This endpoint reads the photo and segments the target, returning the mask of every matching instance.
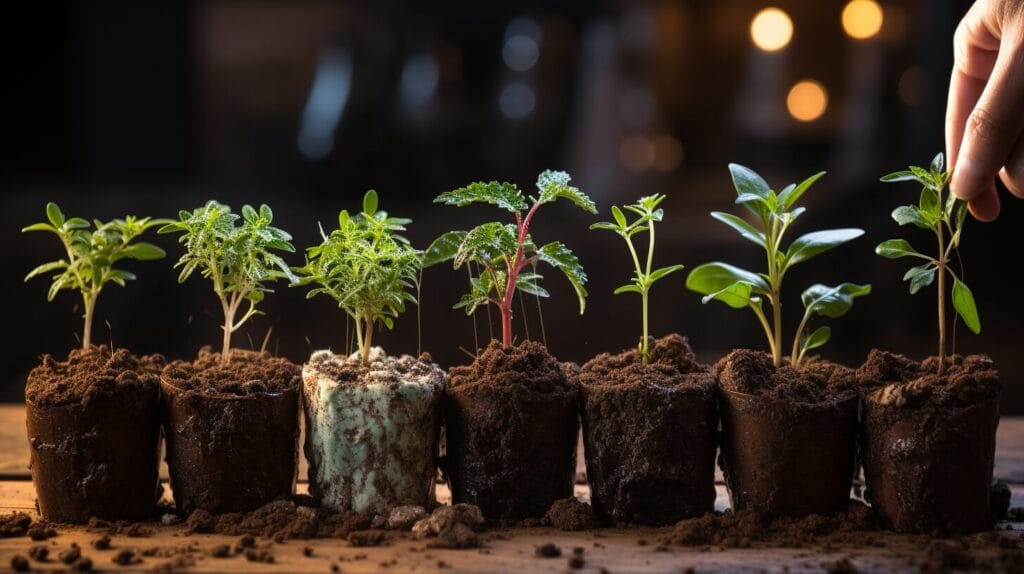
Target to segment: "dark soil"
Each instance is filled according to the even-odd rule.
[[[200,351],[199,358],[191,363],[176,361],[165,368],[162,377],[164,424],[171,484],[178,508],[187,514],[198,508],[214,512],[247,512],[276,499],[289,496],[293,490],[298,456],[298,427],[300,368],[284,359],[249,351],[233,351],[230,362],[222,365],[218,356],[207,349]]]
[[[301,368],[284,358],[274,357],[268,353],[234,349],[231,353],[230,362],[226,364],[222,362],[220,353],[216,353],[208,346],[201,349],[195,361],[175,361],[167,365],[162,372],[163,380],[180,389],[207,394],[248,395],[286,392],[297,388],[301,382]]]
[[[572,495],[578,422],[577,413],[577,383],[570,369],[560,364],[537,342],[527,341],[506,349],[494,341],[470,365],[451,369],[449,390],[445,403],[447,455],[443,468],[450,482],[454,501],[478,505],[489,521],[512,521],[543,516],[553,502]]]
[[[16,537],[25,536],[32,523],[32,518],[28,514],[20,512],[13,512],[13,513],[0,517],[0,538]]]
[[[578,531],[599,528],[601,524],[590,505],[579,501],[574,497],[569,497],[555,502],[548,511],[546,516],[553,527],[566,531]]]
[[[351,533],[369,529],[371,517],[352,513],[333,513],[325,509],[299,504],[290,500],[279,500],[247,513],[228,513],[215,516],[204,510],[195,510],[186,521],[189,532],[218,534],[243,537],[239,544],[240,549],[254,547],[256,537],[279,539],[347,538]],[[307,499],[299,499],[304,503],[312,503]]]
[[[717,546],[731,548],[747,548],[754,544],[762,544],[771,546],[798,548],[821,543],[841,543],[866,546],[873,546],[882,533],[877,531],[869,508],[860,503],[850,502],[847,511],[830,516],[813,515],[799,518],[769,518],[750,510],[724,514],[710,513],[701,517],[680,521],[662,541],[668,544],[687,546]]]
[[[755,395],[771,400],[780,400],[793,403],[818,403],[839,401],[856,394],[857,380],[854,370],[816,357],[807,358],[796,368],[786,364],[779,368],[775,367],[770,354],[759,351],[738,349],[721,359],[715,366],[720,386],[725,390]]]
[[[1001,384],[993,362],[987,356],[950,357],[944,376],[937,375],[937,359],[931,357],[920,363],[899,355],[873,349],[856,375],[864,397],[864,419],[861,437],[861,450],[867,486],[865,497],[895,530],[907,532],[929,532],[937,530],[959,533],[974,532],[990,528],[994,521],[991,487]]]
[[[427,547],[459,549],[479,547],[481,542],[477,531],[484,526],[484,518],[478,507],[467,504],[456,504],[450,506],[446,505],[437,507],[431,515],[416,522],[412,528],[412,534],[417,539],[432,538]]]
[[[638,350],[634,349],[617,355],[601,354],[584,365],[580,372],[581,415],[589,480],[594,508],[603,521],[621,524],[671,524],[685,517],[699,515],[712,510],[715,496],[713,481],[718,421],[716,384],[714,376],[707,367],[698,363],[686,339],[678,335],[670,335],[655,342],[650,363],[643,366]]]
[[[125,349],[118,349],[112,352],[109,347],[104,345],[85,350],[77,349],[70,352],[67,361],[59,361],[50,355],[44,355],[41,363],[29,373],[26,386],[26,401],[40,407],[49,407],[71,405],[85,407],[99,400],[114,398],[121,402],[131,401],[134,395],[145,399],[157,393],[159,374],[164,365],[164,357],[160,355],[137,357]]]
[[[556,558],[561,556],[562,554],[561,548],[552,543],[546,543],[535,548],[535,556],[542,558]]]

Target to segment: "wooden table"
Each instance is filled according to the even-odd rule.
[[[822,572],[841,558],[848,558],[859,572],[917,572],[893,547],[856,549],[804,548],[702,549],[658,546],[658,541],[668,529],[606,529],[582,532],[562,532],[551,528],[511,529],[488,532],[484,548],[472,550],[427,549],[425,542],[396,536],[386,547],[352,548],[343,540],[294,540],[279,544],[261,540],[260,545],[272,545],[275,564],[248,562],[241,554],[228,558],[213,558],[205,552],[219,544],[234,544],[239,537],[188,534],[183,526],[153,526],[154,535],[142,538],[113,536],[114,549],[155,549],[179,551],[190,545],[199,550],[190,556],[190,566],[177,568],[189,572],[331,572],[332,564],[345,573],[380,572],[569,572],[568,559],[575,547],[584,548],[585,565],[578,572],[680,573],[692,568],[698,572]],[[0,514],[18,510],[35,515],[35,494],[28,472],[28,445],[25,437],[24,408],[19,405],[0,405]],[[1010,483],[1014,506],[1024,506],[1024,417],[1003,417],[998,432],[995,477]],[[80,526],[59,528],[59,536],[46,541],[52,557],[76,542],[99,570],[145,571],[171,566],[172,558],[147,556],[139,565],[119,566],[112,562],[115,551],[96,551],[89,544],[103,532]],[[22,536],[0,540],[0,571],[7,569],[14,554],[27,555],[30,547],[40,544]],[[562,548],[563,557],[547,559],[534,557],[536,547],[551,542]],[[52,558],[48,563],[31,562],[32,570],[61,570],[66,566]],[[718,476],[716,509],[728,508],[728,497]],[[306,461],[300,460],[298,491],[305,492]],[[1024,530],[1024,523],[1000,523],[1000,529]],[[451,500],[447,489],[439,484],[437,494],[440,501]],[[589,498],[588,487],[580,485],[575,493],[582,501]],[[166,465],[161,463],[161,476],[166,477]],[[307,548],[312,550],[312,556],[304,555]],[[1004,536],[1021,535],[1015,531]]]

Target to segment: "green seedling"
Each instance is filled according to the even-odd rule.
[[[392,330],[396,318],[404,311],[406,303],[418,303],[410,291],[416,286],[423,253],[411,247],[407,239],[399,235],[412,220],[392,217],[378,209],[378,194],[372,190],[364,195],[362,212],[351,216],[345,209],[339,213],[338,228],[327,235],[321,227],[322,244],[306,249],[306,265],[294,269],[299,285],[314,285],[307,294],[308,299],[320,294],[331,297],[354,322],[360,357],[365,364],[368,360],[375,326],[380,325]]]
[[[271,290],[265,284],[283,278],[298,281],[288,265],[275,251],[295,252],[288,232],[272,226],[273,215],[269,206],[261,205],[258,211],[249,205],[243,206],[241,216],[232,212],[230,207],[212,200],[190,212],[183,210],[179,212],[179,221],[170,222],[159,229],[159,233],[181,233],[179,240],[187,250],[174,266],[181,269],[178,280],[182,284],[198,269],[202,277],[210,279],[215,293],[221,304],[224,316],[221,361],[227,363],[230,356],[232,335],[254,315],[263,314],[256,307]],[[247,310],[235,320],[243,302],[248,304]]]
[[[755,216],[755,225],[736,215],[713,211],[712,217],[724,223],[764,250],[767,258],[767,272],[755,273],[725,263],[715,262],[702,265],[692,270],[687,279],[687,287],[704,295],[703,301],[719,300],[733,308],[750,308],[756,315],[767,337],[775,366],[780,367],[783,363],[782,308],[782,286],[785,275],[793,266],[863,235],[863,230],[851,228],[816,231],[797,237],[784,250],[783,239],[790,226],[806,211],[796,203],[825,172],[820,172],[797,184],[792,184],[777,193],[754,171],[736,164],[729,165],[737,195],[736,203],[742,205]],[[793,340],[790,361],[793,366],[799,365],[806,353],[825,344],[832,335],[827,325],[808,333],[808,323],[815,314],[833,319],[842,316],[851,308],[854,298],[870,294],[870,285],[843,283],[837,286],[813,285],[801,294],[805,313]],[[765,314],[762,303],[766,300],[772,309],[771,321]]]
[[[544,171],[538,177],[536,185],[538,194],[527,198],[513,183],[479,182],[439,195],[434,202],[461,207],[475,203],[492,204],[513,214],[514,224],[486,223],[471,230],[447,232],[433,242],[424,254],[424,267],[453,259],[456,270],[466,263],[473,263],[480,272],[471,276],[471,291],[462,297],[455,307],[464,309],[471,315],[480,305],[494,304],[500,311],[502,322],[502,344],[507,347],[513,344],[512,325],[514,296],[518,290],[541,297],[549,296],[548,292],[538,284],[543,277],[534,271],[525,272],[539,262],[544,262],[562,271],[574,288],[578,297],[580,313],[584,312],[587,292],[584,287],[587,278],[577,258],[568,247],[557,241],[537,247],[529,233],[530,226],[536,213],[541,206],[563,197],[588,213],[597,213],[593,201],[570,183],[570,175],[560,171]]]
[[[137,278],[133,273],[113,267],[122,260],[129,259],[145,261],[156,260],[165,257],[164,250],[148,242],[133,242],[152,227],[165,224],[170,220],[131,216],[106,222],[96,220],[91,224],[83,218],[66,218],[56,203],[51,202],[46,205],[47,222],[36,223],[26,227],[22,231],[47,231],[56,234],[62,243],[67,257],[43,264],[33,269],[25,278],[25,282],[41,274],[54,272],[47,298],[51,302],[61,290],[75,290],[81,294],[84,310],[84,322],[82,338],[82,349],[89,349],[91,345],[92,324],[97,301],[104,286],[110,282],[124,287],[126,282]]]
[[[976,303],[971,290],[951,268],[951,257],[958,251],[968,206],[946,190],[951,176],[944,166],[944,157],[941,153],[935,156],[928,168],[912,166],[907,170],[888,174],[880,179],[884,182],[914,181],[923,186],[918,204],[897,207],[892,213],[892,218],[901,226],[909,224],[932,232],[937,240],[937,255],[933,257],[916,251],[905,239],[892,239],[877,245],[876,253],[888,259],[911,257],[924,260],[923,264],[910,268],[903,277],[908,282],[910,293],[914,294],[937,281],[938,299],[938,375],[944,374],[947,361],[947,275],[953,279],[950,293],[954,309],[970,330],[976,334],[980,333],[981,325]]]
[[[613,292],[617,295],[625,293],[636,293],[641,296],[642,306],[642,333],[638,346],[638,350],[641,356],[642,364],[647,365],[650,359],[650,344],[648,312],[649,306],[649,291],[655,282],[673,273],[684,269],[683,264],[653,269],[653,260],[655,241],[655,224],[663,220],[663,210],[658,206],[667,196],[658,194],[641,198],[636,204],[626,205],[621,208],[614,206],[610,207],[614,222],[601,222],[591,225],[591,230],[598,229],[613,231],[625,240],[634,266],[634,273],[631,283],[619,287]],[[644,232],[648,234],[646,261],[642,264],[633,242],[633,237]],[[623,209],[633,213],[638,216],[632,223],[628,222]]]

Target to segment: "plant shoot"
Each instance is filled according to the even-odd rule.
[[[650,359],[650,342],[648,313],[650,289],[656,281],[684,268],[682,264],[654,269],[653,262],[655,239],[655,224],[663,220],[663,210],[657,206],[666,198],[664,194],[643,197],[635,204],[626,205],[621,208],[614,206],[610,207],[614,222],[601,222],[591,225],[591,230],[598,229],[613,231],[625,241],[634,266],[634,273],[631,283],[619,287],[613,292],[617,295],[625,293],[636,293],[641,296],[642,306],[642,332],[638,347],[642,364],[647,365]],[[646,232],[648,235],[646,260],[642,263],[633,241],[634,236]],[[623,209],[633,213],[638,216],[632,223],[628,222]]]
[[[314,286],[307,294],[307,299],[321,294],[331,297],[354,322],[360,357],[363,363],[368,362],[375,325],[382,325],[391,330],[396,318],[404,311],[406,303],[418,303],[410,291],[415,287],[423,253],[411,247],[407,239],[399,235],[412,220],[392,217],[378,209],[378,194],[371,189],[364,195],[362,212],[351,216],[346,209],[340,212],[338,218],[338,228],[327,235],[321,227],[322,244],[307,249],[305,266],[293,269],[299,279],[297,284]]]
[[[952,278],[951,296],[954,309],[973,333],[978,334],[981,329],[980,319],[972,291],[951,268],[951,258],[958,250],[967,211],[966,204],[947,191],[950,174],[944,167],[944,156],[940,153],[934,157],[929,168],[910,166],[908,170],[891,173],[881,178],[883,182],[916,181],[922,188],[918,204],[897,207],[892,213],[892,218],[901,226],[910,224],[933,233],[937,243],[936,256],[925,255],[915,250],[905,239],[887,240],[877,246],[876,253],[889,259],[912,257],[924,260],[923,264],[910,268],[903,277],[908,282],[910,293],[914,294],[937,281],[938,299],[938,375],[943,375],[947,360],[947,276]]]
[[[181,233],[179,240],[186,248],[186,252],[174,266],[181,269],[178,280],[182,284],[198,269],[202,277],[210,279],[215,293],[221,304],[224,317],[221,359],[224,364],[229,361],[232,335],[253,316],[262,313],[255,308],[271,290],[264,284],[284,277],[294,282],[298,280],[285,262],[275,251],[295,252],[288,232],[272,226],[273,214],[268,205],[261,205],[258,211],[249,205],[243,206],[241,216],[232,212],[229,206],[210,200],[205,205],[190,212],[183,210],[179,212],[179,221],[169,223],[160,228],[159,233]],[[249,306],[240,318],[235,319],[243,303]]]
[[[782,241],[790,227],[806,210],[796,203],[825,172],[820,172],[797,184],[790,184],[777,194],[754,170],[731,163],[729,167],[737,194],[736,203],[742,205],[755,216],[756,226],[738,216],[721,212],[712,212],[712,217],[724,223],[764,250],[767,261],[767,272],[755,273],[721,262],[708,263],[693,269],[687,279],[687,288],[704,295],[703,302],[718,300],[733,308],[749,308],[755,313],[765,332],[775,366],[782,367],[784,355],[782,324],[782,285],[786,274],[793,266],[863,235],[863,230],[851,228],[816,231],[797,237],[784,250]],[[812,285],[802,295],[805,312],[792,344],[789,360],[793,366],[799,365],[806,353],[827,343],[831,335],[831,329],[825,325],[808,334],[808,321],[815,315],[833,318],[841,317],[851,308],[854,298],[870,294],[870,285],[844,283],[837,286]],[[763,306],[765,300],[771,306],[771,320],[766,314]]]
[[[466,263],[473,263],[479,272],[471,278],[471,289],[455,306],[471,314],[481,305],[494,304],[499,310],[502,321],[502,344],[507,347],[513,345],[512,326],[514,297],[517,291],[548,298],[549,293],[539,285],[542,275],[525,270],[538,262],[544,262],[562,271],[577,293],[581,315],[584,311],[587,292],[584,287],[587,278],[577,258],[568,247],[557,241],[537,247],[529,233],[530,226],[539,207],[564,197],[586,212],[596,213],[595,203],[577,188],[570,184],[570,175],[561,171],[543,171],[536,181],[537,195],[526,197],[513,183],[479,182],[439,195],[434,202],[461,207],[476,203],[491,204],[511,213],[514,219],[512,225],[493,222],[483,224],[469,231],[450,231],[437,238],[425,252],[424,267],[453,259],[456,270]]]
[[[83,218],[66,218],[56,203],[51,202],[46,205],[47,222],[36,223],[23,228],[22,232],[37,231],[46,231],[56,234],[65,249],[66,257],[58,260],[45,263],[35,268],[25,278],[25,282],[44,273],[54,272],[47,298],[51,302],[61,290],[74,290],[79,292],[83,300],[84,316],[82,349],[91,348],[93,318],[98,298],[106,283],[113,283],[123,287],[127,281],[137,278],[132,272],[114,268],[115,264],[124,259],[147,261],[160,259],[165,256],[164,250],[150,243],[134,241],[152,227],[165,224],[170,220],[131,216],[106,222],[96,220],[91,224]]]

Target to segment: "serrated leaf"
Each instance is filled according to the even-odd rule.
[[[424,252],[423,259],[423,267],[428,267],[453,259],[459,247],[463,242],[467,232],[463,231],[450,231],[443,234],[432,242]]]
[[[900,239],[892,239],[883,242],[876,247],[876,254],[889,259],[896,259],[911,256],[931,260],[931,258],[916,251],[906,240]]]
[[[587,291],[584,287],[587,277],[582,266],[574,253],[563,244],[557,241],[546,244],[537,250],[538,259],[545,262],[562,271],[573,287],[578,297],[581,315],[585,312]]]
[[[596,207],[593,201],[576,187],[570,185],[570,177],[568,173],[561,171],[546,170],[539,174],[536,184],[539,192],[538,203],[548,203],[560,198],[568,199],[578,207],[590,213],[597,213]]]
[[[932,284],[936,276],[937,268],[933,262],[923,265],[910,268],[905,274],[903,279],[910,282],[909,290],[911,294],[915,294],[923,288]]]
[[[809,287],[802,293],[801,299],[807,313],[820,315],[831,318],[837,318],[846,314],[852,306],[855,298],[868,295],[871,291],[871,286],[866,284],[862,285],[851,283],[843,283],[836,286],[829,286],[821,284],[816,284]]]
[[[952,289],[952,298],[953,306],[968,328],[975,334],[979,334],[981,330],[980,320],[973,294],[966,284],[954,277],[954,283]]]
[[[795,204],[810,187],[812,185],[823,176],[827,173],[823,171],[815,174],[807,178],[795,186],[788,187],[778,195],[778,201],[783,210],[787,210]]]
[[[518,242],[515,226],[493,222],[483,224],[467,232],[454,256],[454,268],[459,268],[468,260],[483,262],[500,259],[502,255],[512,256],[518,247]]]
[[[728,225],[739,233],[744,238],[764,248],[766,246],[764,234],[748,222],[737,216],[728,213],[715,211],[711,213],[711,217]]]
[[[476,182],[461,188],[440,194],[433,202],[462,207],[476,202],[492,204],[511,212],[520,212],[527,208],[526,200],[514,184],[492,181],[490,182]]]
[[[846,243],[863,235],[864,230],[853,228],[845,228],[812,232],[799,237],[792,242],[787,250],[785,258],[786,265],[793,265],[801,262]]]

